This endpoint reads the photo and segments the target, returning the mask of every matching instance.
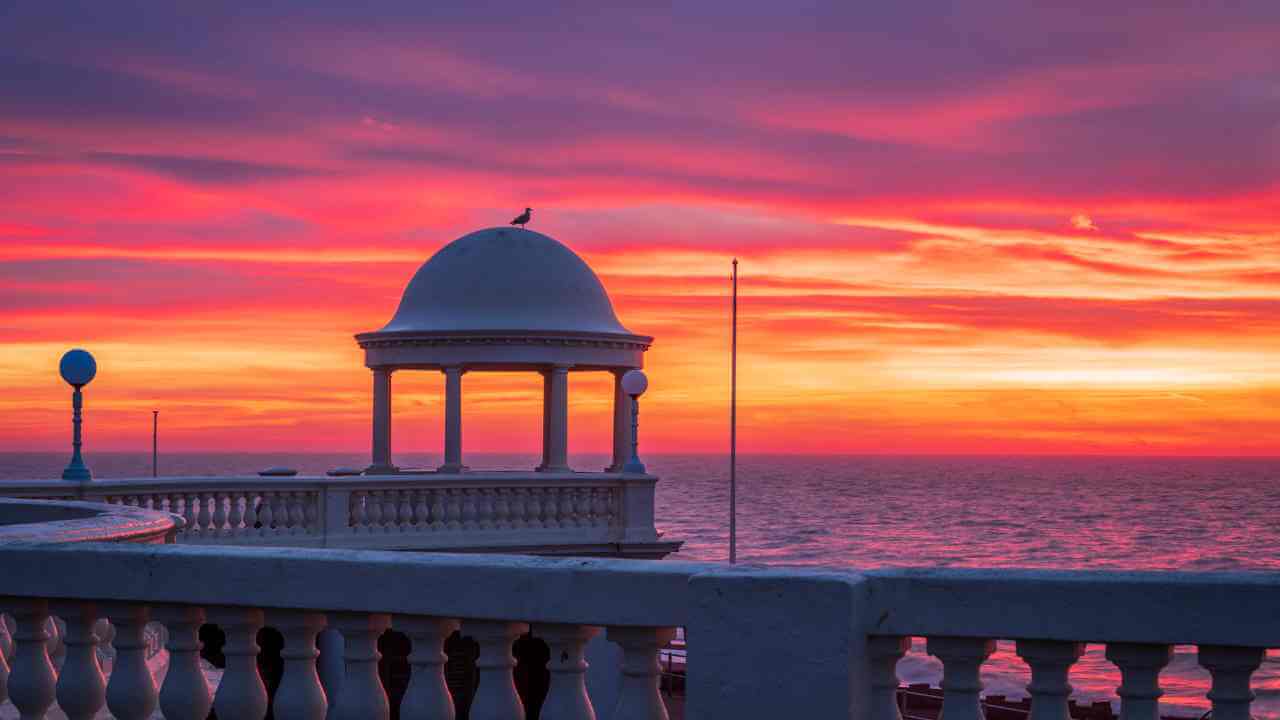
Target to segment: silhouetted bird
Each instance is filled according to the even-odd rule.
[[[515,218],[509,223],[512,225],[519,225],[523,228],[531,219],[532,208],[527,207],[523,213]]]

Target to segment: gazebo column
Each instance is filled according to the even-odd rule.
[[[462,461],[461,400],[461,380],[464,370],[458,366],[444,367],[445,381],[445,422],[444,463],[438,471],[454,473],[464,470]]]
[[[546,423],[546,433],[544,437],[544,454],[546,461],[540,470],[551,472],[562,472],[570,470],[567,460],[568,409],[567,404],[569,366],[557,365],[547,371],[547,380],[544,386],[544,415]]]
[[[393,472],[397,469],[391,462],[391,368],[373,368],[373,406],[372,429],[372,463],[366,472],[372,474]]]
[[[551,370],[541,370],[539,372],[543,380],[542,435],[542,454],[541,461],[535,470],[544,471],[550,466],[550,458],[551,408]]]
[[[622,377],[627,372],[626,368],[613,370],[614,382],[613,421],[613,441],[612,462],[605,472],[622,472],[630,453],[631,411],[632,404],[630,398],[624,391],[622,385]]]

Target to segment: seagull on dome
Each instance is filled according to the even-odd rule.
[[[524,227],[531,219],[532,208],[526,207],[523,213],[515,218],[509,223],[512,225],[519,225],[523,229]]]

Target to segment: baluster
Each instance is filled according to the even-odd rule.
[[[1085,644],[1067,642],[1035,640],[1017,640],[1016,652],[1031,668],[1031,682],[1026,686],[1032,697],[1030,720],[1071,720],[1068,702],[1072,687],[1069,683],[1069,670],[1084,652]]]
[[[99,616],[96,606],[90,603],[67,603],[57,604],[57,611],[65,621],[66,629],[62,639],[66,649],[66,656],[57,682],[56,695],[59,707],[69,720],[91,720],[105,704],[106,680],[101,671],[97,658],[98,636],[93,632]]]
[[[383,532],[388,533],[395,532],[398,528],[398,506],[396,500],[397,490],[388,490],[383,492],[383,505],[382,509],[383,521]]]
[[[426,490],[415,490],[413,493],[413,500],[414,504],[413,513],[415,520],[415,529],[420,532],[428,530],[431,526],[432,522],[430,505],[427,498],[428,494]]]
[[[897,693],[900,682],[896,670],[897,664],[911,647],[911,638],[896,636],[873,636],[868,638],[867,651],[870,662],[871,693],[869,719],[874,720],[902,720],[897,701]]]
[[[365,508],[365,504],[366,492],[357,490],[350,493],[350,523],[352,532],[359,532],[365,525],[367,521],[367,516]]]
[[[561,519],[561,526],[566,529],[571,529],[579,526],[578,517],[578,512],[576,492],[576,488],[560,488],[560,494],[559,504]]]
[[[126,603],[107,603],[102,607],[115,629],[113,643],[117,653],[106,690],[107,707],[117,720],[147,720],[156,709],[158,702],[157,688],[146,662],[146,649],[145,628],[149,620],[149,608],[145,605]]]
[[[530,488],[528,492],[528,497],[526,511],[526,523],[528,528],[540,528],[544,527],[542,516],[543,512],[542,494],[542,490],[537,488]]]
[[[508,493],[505,489],[499,488],[494,489],[494,500],[493,507],[494,519],[493,526],[498,529],[503,529],[511,527],[511,522],[510,518],[511,510],[507,497]]]
[[[227,493],[223,492],[213,493],[213,525],[212,534],[216,536],[226,535],[227,511],[225,506],[227,499]]]
[[[607,638],[622,647],[622,680],[615,709],[611,716],[612,720],[665,720],[669,717],[660,692],[660,679],[661,675],[660,652],[675,636],[675,628],[631,627],[608,627]]]
[[[255,500],[257,499],[255,494],[251,491],[246,491],[243,500],[243,535],[255,535],[260,533],[259,529],[255,528],[259,521],[258,509]]]
[[[583,656],[586,643],[599,632],[601,628],[589,626],[552,624],[536,626],[537,634],[548,643],[550,650],[549,670],[551,674],[549,690],[541,710],[541,716],[556,720],[595,720],[595,713],[586,688],[585,675],[588,665]]]
[[[455,716],[455,707],[445,681],[444,666],[448,658],[443,651],[445,641],[459,626],[458,620],[416,616],[396,616],[396,625],[408,635],[411,641],[411,653],[408,659],[412,667],[410,680],[400,707],[401,717],[407,720],[452,720]],[[547,715],[549,719],[555,716]]]
[[[607,527],[609,524],[609,502],[608,504],[609,490],[606,488],[597,488],[592,493],[593,517],[593,526],[598,527]]]
[[[479,677],[478,686],[470,711],[470,717],[474,720],[523,720],[525,716],[522,702],[515,688],[513,674],[515,662],[512,652],[513,642],[529,629],[526,623],[498,621],[466,621],[464,625],[464,634],[472,636],[479,645],[479,655],[476,662]]]
[[[543,525],[547,528],[560,528],[560,507],[559,488],[549,488],[543,489],[544,497],[544,520]]]
[[[306,494],[301,491],[293,491],[290,496],[290,535],[296,535],[306,533],[306,514],[304,509]]]
[[[489,489],[480,489],[476,491],[477,493],[477,527],[482,530],[493,529],[498,528],[495,499],[493,490]]]
[[[430,509],[430,527],[433,531],[445,529],[445,507],[444,498],[446,493],[443,491],[428,491],[431,498]]]
[[[184,531],[197,536],[200,532],[198,510],[198,495],[189,493],[184,496],[184,500],[183,507],[186,524]]]
[[[574,491],[576,514],[576,527],[590,527],[593,523],[591,516],[592,510],[592,505],[590,495],[591,490],[587,488],[579,488]]]
[[[943,679],[941,685],[944,693],[941,711],[947,720],[983,720],[984,716],[980,704],[980,693],[983,687],[980,676],[980,667],[995,650],[995,641],[986,639],[955,637],[932,637],[927,639],[927,651],[943,662]]]
[[[13,641],[4,615],[0,613],[0,705],[8,700],[8,683],[10,672],[9,660],[12,656],[14,650]]]
[[[48,641],[50,636],[46,629],[49,613],[47,601],[41,600],[18,600],[10,609],[16,621],[14,637],[16,647],[8,684],[9,698],[21,713],[22,720],[42,720],[47,710],[54,703],[57,677],[48,653]]]
[[[271,493],[263,491],[260,496],[257,514],[260,525],[259,532],[261,536],[270,536],[273,532],[273,526],[275,519],[272,506]]]
[[[447,501],[446,529],[451,530],[459,530],[461,527],[461,505],[459,497],[459,491],[454,489],[445,490],[448,496]]]
[[[289,513],[287,492],[272,492],[272,511],[274,522],[273,535],[284,535],[288,533],[291,520]]]
[[[366,493],[365,514],[366,512],[368,530],[370,533],[379,532],[381,529],[382,508],[381,503],[381,491],[375,490],[371,490]]]
[[[306,525],[305,528],[307,534],[315,535],[319,533],[319,514],[318,503],[319,497],[317,493],[309,492],[304,495],[304,517]]]
[[[381,654],[377,650],[377,641],[380,635],[390,627],[390,616],[385,614],[338,613],[333,616],[333,622],[343,634],[345,648],[344,655],[346,671],[341,691],[327,720],[387,720],[390,716],[389,702],[377,671],[377,664]]]
[[[242,531],[242,525],[245,513],[242,509],[242,502],[247,502],[241,492],[234,492],[229,495],[229,502],[227,522],[228,523],[227,536],[239,536]]]
[[[526,498],[526,491],[522,488],[513,488],[511,492],[510,507],[510,527],[514,529],[522,529],[529,526],[526,520],[527,507]]]
[[[225,670],[215,695],[213,705],[218,717],[239,720],[263,720],[268,706],[268,696],[257,666],[257,656],[260,649],[256,642],[256,636],[264,623],[263,612],[256,608],[211,608],[210,613],[212,621],[217,623],[225,633],[226,641],[223,650],[225,658]]]
[[[281,632],[284,638],[284,645],[281,654],[284,664],[283,674],[273,702],[273,715],[278,720],[325,720],[328,707],[328,701],[317,672],[316,661],[319,655],[316,645],[316,636],[327,624],[324,614],[287,610],[270,612],[271,624]]]
[[[1257,670],[1265,656],[1265,649],[1257,648],[1204,645],[1198,648],[1198,663],[1209,670],[1212,676],[1212,686],[1207,696],[1212,702],[1213,720],[1250,720],[1250,705],[1255,696],[1250,687],[1250,676]]]
[[[411,501],[414,491],[407,489],[403,489],[397,492],[399,503],[397,507],[397,512],[399,521],[398,528],[400,532],[407,532],[413,529],[414,523],[414,507]]]
[[[169,497],[169,511],[173,514],[185,517],[184,497],[181,493],[172,493]],[[184,524],[178,535],[183,535],[190,531],[190,527]]]
[[[1159,699],[1163,694],[1159,684],[1159,673],[1173,659],[1173,646],[1164,645],[1125,643],[1109,643],[1106,647],[1106,658],[1120,669],[1122,681],[1116,692],[1121,699],[1121,719],[1126,720],[1160,720]]]
[[[169,668],[159,695],[159,704],[165,720],[206,720],[212,705],[212,697],[208,683],[201,666],[199,654],[202,646],[198,636],[199,627],[205,622],[205,612],[202,608],[179,606],[161,606],[153,609],[153,617],[164,623],[167,631],[166,648],[169,652]]]
[[[474,491],[469,489],[465,489],[461,491],[463,495],[462,510],[462,526],[464,530],[472,530],[476,528],[477,520],[477,509]]]
[[[207,533],[212,537],[215,533],[211,527],[211,515],[209,505],[210,495],[207,493],[198,493],[198,513],[197,522],[202,533]]]

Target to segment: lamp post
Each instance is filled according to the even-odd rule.
[[[630,473],[646,473],[645,467],[638,457],[638,416],[639,412],[638,399],[646,390],[648,383],[647,376],[641,371],[633,368],[624,374],[621,381],[623,392],[632,398],[632,443],[631,456],[624,465],[623,472]]]
[[[91,354],[81,349],[72,349],[62,356],[59,367],[61,377],[74,388],[72,399],[73,413],[73,457],[61,476],[64,480],[87,481],[93,479],[89,468],[84,464],[81,453],[81,427],[82,421],[81,414],[83,403],[82,388],[96,376],[96,362]]]

